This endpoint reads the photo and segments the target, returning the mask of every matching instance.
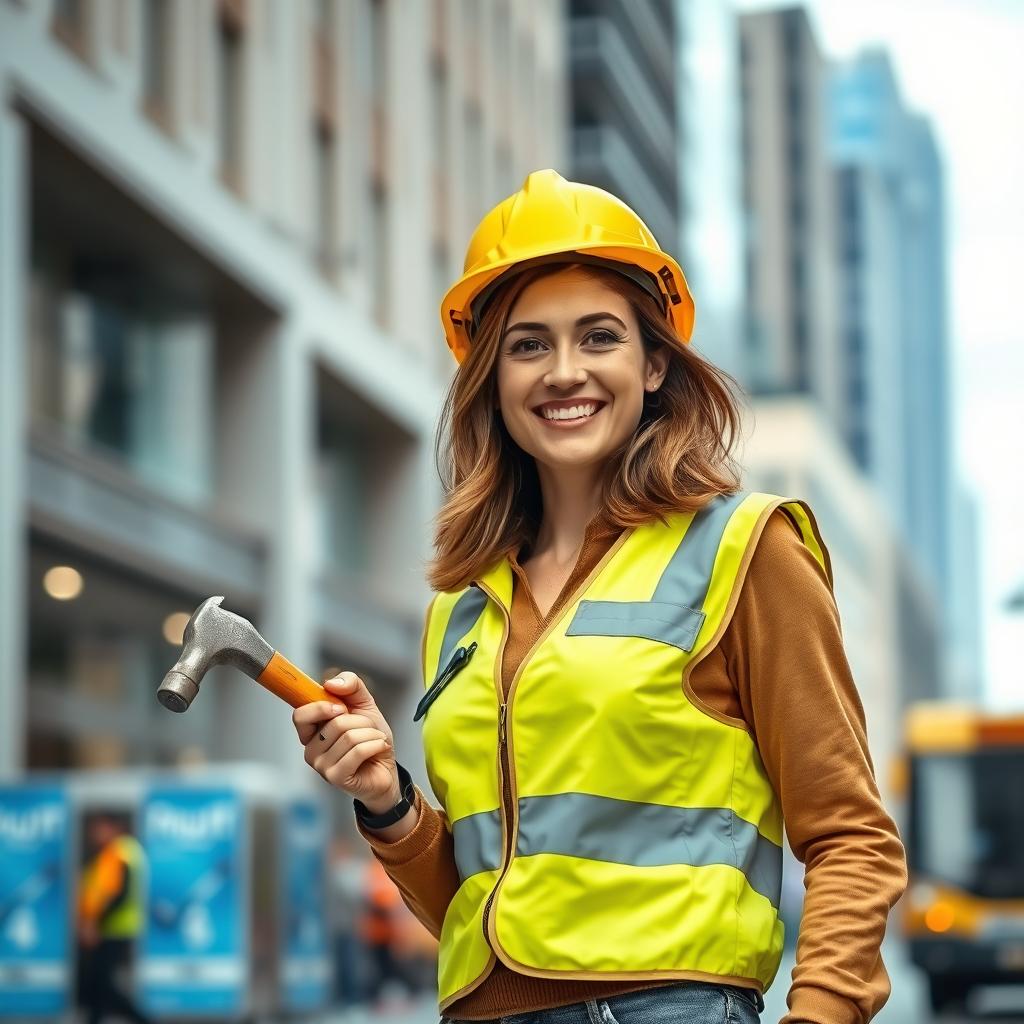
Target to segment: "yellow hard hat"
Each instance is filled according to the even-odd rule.
[[[465,258],[463,275],[447,292],[441,304],[441,317],[448,345],[460,365],[469,353],[473,328],[490,293],[507,271],[559,259],[568,253],[584,254],[579,262],[606,263],[642,285],[658,298],[682,341],[690,342],[695,313],[693,300],[680,265],[662,249],[640,217],[618,197],[595,186],[566,180],[556,171],[549,168],[530,172],[521,189],[495,206],[481,221],[472,235]]]

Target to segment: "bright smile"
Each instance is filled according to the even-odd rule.
[[[597,405],[596,409],[588,415],[579,415],[574,417],[554,418],[546,417],[541,409],[535,409],[533,413],[547,425],[559,429],[573,429],[578,428],[595,418],[607,403],[601,402],[587,402],[580,405]]]

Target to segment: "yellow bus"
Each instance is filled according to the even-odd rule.
[[[934,1013],[963,1012],[971,988],[976,985],[1024,984],[1024,714],[995,714],[969,705],[922,701],[909,707],[905,720],[904,746],[908,805],[905,837],[911,881],[902,905],[902,929],[913,962],[927,974]]]

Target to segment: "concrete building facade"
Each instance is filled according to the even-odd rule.
[[[438,324],[438,296],[459,273],[471,226],[536,167],[565,165],[564,10],[557,0],[400,4],[389,0],[189,3],[124,1],[2,3],[0,11],[0,579],[0,777],[30,769],[173,764],[179,759],[256,758],[309,781],[285,706],[233,670],[215,668],[191,711],[175,717],[156,704],[155,688],[177,657],[184,622],[203,598],[221,593],[225,607],[251,619],[271,644],[317,679],[346,667],[364,675],[393,725],[399,750],[419,745],[411,716],[421,684],[419,658],[432,518],[440,498],[431,444],[442,390],[455,366]]]
[[[834,180],[827,162],[824,109],[828,67],[802,6],[746,13],[739,17],[740,82],[742,110],[743,200],[746,222],[745,290],[747,313],[745,340],[751,388],[755,393],[796,392],[813,396],[831,420],[838,410],[841,372],[838,362],[837,282],[834,255],[835,221]]]

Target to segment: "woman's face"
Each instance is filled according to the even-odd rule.
[[[499,404],[506,428],[519,446],[542,464],[567,466],[600,465],[633,435],[641,417],[645,390],[660,386],[667,368],[667,353],[656,351],[648,356],[643,347],[638,321],[629,302],[594,276],[578,268],[568,268],[535,280],[523,290],[510,310],[506,331],[500,342],[497,370]],[[573,419],[547,419],[543,408],[562,409],[561,416],[583,416]]]

